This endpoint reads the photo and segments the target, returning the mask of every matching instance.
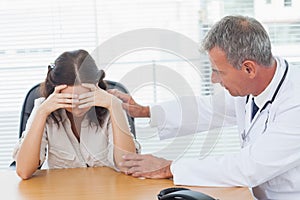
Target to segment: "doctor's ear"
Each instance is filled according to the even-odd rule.
[[[254,62],[250,60],[245,60],[242,64],[241,70],[245,72],[249,77],[249,78],[253,79],[256,75],[256,67],[255,62]]]

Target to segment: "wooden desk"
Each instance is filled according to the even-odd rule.
[[[40,200],[45,199],[49,200],[86,199],[90,200],[95,199],[104,200],[157,200],[156,196],[161,189],[174,186],[171,180],[161,179],[139,179],[116,172],[111,169],[104,167],[98,168],[84,168],[70,169],[48,170],[39,170],[31,179],[23,181],[16,175],[15,171],[4,171],[0,172],[0,185],[1,191],[0,193],[1,199],[16,200]],[[195,190],[200,191],[213,196],[222,200],[228,200],[237,199],[248,200],[253,199],[248,189],[249,188],[219,188],[197,187],[187,187]]]

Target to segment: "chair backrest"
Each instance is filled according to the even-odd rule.
[[[34,106],[34,100],[40,97],[41,97],[40,90],[40,83],[31,88],[27,93],[27,94],[24,100],[21,112],[20,120],[19,133],[19,139],[22,135],[22,133],[25,129],[27,121],[31,113]],[[107,86],[108,84],[108,89],[117,89],[125,93],[129,93],[125,86],[120,83],[114,81],[106,80]],[[128,121],[130,126],[130,129],[134,136],[135,137],[136,137],[135,126],[134,122],[134,118],[130,116],[127,114]],[[10,164],[10,167],[13,168],[15,167],[15,160],[14,162]]]
[[[34,106],[34,100],[40,97],[41,97],[40,90],[39,92],[40,84],[40,83],[34,86],[28,91],[24,100],[21,112],[20,118],[19,135],[19,139],[22,135],[22,133],[25,129],[27,121],[31,113]]]

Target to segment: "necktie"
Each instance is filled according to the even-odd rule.
[[[251,122],[252,120],[259,109],[257,105],[255,103],[254,98],[252,98],[252,107],[251,118]]]

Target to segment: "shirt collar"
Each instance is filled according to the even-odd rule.
[[[276,64],[276,68],[275,73],[271,81],[264,91],[260,94],[258,96],[254,97],[254,100],[257,106],[261,109],[267,101],[271,99],[274,94],[275,91],[278,86],[279,83],[284,72],[284,66],[285,66],[283,61],[279,60],[279,58],[275,57]],[[251,98],[253,97],[251,94]]]

